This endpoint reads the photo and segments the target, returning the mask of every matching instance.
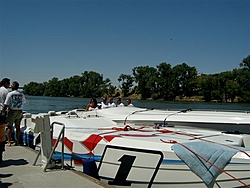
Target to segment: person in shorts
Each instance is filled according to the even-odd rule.
[[[20,126],[23,115],[23,110],[22,112],[23,106],[26,102],[26,99],[23,93],[18,90],[19,86],[19,83],[15,81],[14,81],[11,86],[12,91],[8,93],[6,99],[4,103],[4,106],[2,110],[2,113],[3,115],[8,108],[8,111],[6,121],[8,129],[7,131],[8,135],[8,141],[7,145],[10,146],[11,146],[12,131],[13,125],[14,124],[15,124],[16,132],[16,138],[15,145],[19,145],[20,133]]]

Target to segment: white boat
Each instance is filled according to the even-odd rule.
[[[98,110],[85,112],[80,110],[75,110],[79,116],[97,115],[100,116],[105,117],[114,121],[120,125],[155,125],[157,124],[169,127],[173,126],[178,128],[185,127],[190,127],[202,129],[207,129],[223,131],[228,131],[236,133],[238,132],[245,133],[250,133],[250,112],[216,111],[200,111],[188,109],[179,111],[150,109],[133,107],[118,107],[116,108],[108,108],[104,110]]]
[[[65,136],[63,140],[65,145],[63,153],[67,163],[73,166],[78,170],[85,171],[84,167],[88,162],[95,161],[97,165],[98,178],[116,187],[200,187],[249,187],[250,183],[250,148],[245,148],[250,146],[250,135],[246,134],[229,134],[214,130],[191,128],[186,123],[185,128],[163,127],[157,123],[163,123],[158,120],[164,116],[169,116],[164,112],[156,111],[158,115],[153,115],[152,111],[144,110],[149,113],[142,116],[147,119],[140,118],[131,120],[131,125],[127,125],[132,115],[139,115],[145,113],[137,113],[137,108],[124,108],[121,110],[128,110],[127,114],[117,114],[119,108],[113,108],[88,112],[84,112],[79,110],[75,110],[68,113],[50,113],[50,122],[54,128],[54,143],[61,130],[57,123],[65,125]],[[31,118],[29,117],[23,119],[29,130],[34,128]],[[60,141],[56,151],[60,155],[62,146]],[[123,119],[126,122],[120,123],[116,123]],[[33,114],[32,118],[37,118]]]

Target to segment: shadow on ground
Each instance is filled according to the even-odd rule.
[[[12,185],[12,183],[2,183],[1,179],[4,178],[6,178],[11,176],[14,174],[0,174],[0,188],[6,188]]]
[[[5,167],[7,167],[13,165],[17,166],[21,165],[25,165],[29,163],[25,160],[23,159],[13,159],[15,160],[11,159],[7,159],[9,160],[5,160],[0,164],[0,168]]]
[[[12,166],[12,165],[16,166],[29,164],[28,163],[26,160],[22,159],[7,159],[9,160],[4,160],[0,165],[0,169],[6,167]],[[10,177],[14,174],[4,174],[0,173],[0,188],[7,188],[11,186],[13,184],[11,183],[2,183],[1,179]]]

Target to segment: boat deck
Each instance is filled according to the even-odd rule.
[[[21,146],[15,146],[7,147],[6,145],[6,150],[3,155],[4,162],[0,164],[0,188],[35,188],[42,188],[46,187],[51,188],[65,188],[67,187],[82,188],[83,186],[87,188],[112,188],[112,186],[100,181],[93,178],[83,173],[72,170],[63,170],[59,167],[54,169],[49,169],[45,172],[43,172],[43,168],[41,168],[38,159],[37,165],[33,166],[37,153],[33,150],[27,147]]]

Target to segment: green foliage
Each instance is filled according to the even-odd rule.
[[[244,67],[245,68],[250,69],[250,55],[249,55],[245,58],[244,58],[240,64],[240,67]]]
[[[150,98],[152,93],[157,93],[157,82],[156,84],[157,78],[157,71],[155,68],[147,66],[142,66],[138,67],[135,67],[133,70],[132,69],[136,84],[137,82],[138,84],[136,93],[140,94],[142,95],[142,99]]]
[[[237,96],[239,97],[239,102],[250,102],[250,69],[238,69],[234,70],[236,73],[236,79],[235,79],[239,85],[240,87],[239,86],[239,91]]]
[[[23,90],[24,90],[26,94],[36,96],[40,96],[44,95],[45,85],[43,84],[38,83],[34,82],[30,82],[29,84],[25,85],[24,86]]]
[[[156,68],[147,66],[134,67],[132,70],[132,75],[121,74],[118,78],[119,83],[119,87],[122,91],[125,97],[131,94],[141,94],[142,99],[152,98],[153,99],[175,100],[176,97],[183,98],[183,97],[202,96],[204,100],[208,102],[214,100],[224,102],[250,102],[250,55],[243,59],[240,65],[241,68],[216,74],[204,74],[198,75],[195,67],[191,67],[185,63],[177,65],[172,68],[170,64],[163,62],[156,66]],[[31,82],[24,86],[23,90],[27,95],[64,97],[68,96],[83,97],[89,98],[92,97],[99,97],[105,94],[112,97],[115,93],[116,87],[112,85],[109,78],[104,79],[102,74],[92,71],[85,71],[79,76],[77,75],[61,80],[55,77],[47,82],[41,83]]]
[[[197,75],[197,71],[195,67],[191,67],[189,66],[185,63],[184,63],[180,65],[175,65],[177,66],[173,67],[173,77],[174,75],[173,84],[174,92],[175,96],[179,96],[181,98],[185,96],[189,97],[194,95],[197,85],[197,81],[196,79]]]
[[[82,74],[82,75],[81,79],[80,84],[82,88],[81,91],[82,97],[90,97],[90,96],[94,97],[98,97],[102,95],[104,90],[104,83],[103,76],[101,74],[91,71],[90,72],[86,71]]]
[[[175,97],[173,91],[173,82],[174,80],[173,75],[173,71],[170,64],[165,63],[167,62],[162,62],[164,63],[160,63],[157,67],[158,75],[157,81],[158,85],[159,97],[158,95],[159,99],[161,97],[165,100],[174,100]]]
[[[53,78],[47,82],[45,82],[41,84],[33,82],[28,83],[30,84],[24,85],[24,92],[28,95],[52,96],[59,97],[73,96],[78,97],[99,97],[104,93],[109,93],[113,92],[117,88],[113,86],[112,86],[110,82],[110,79],[106,78],[108,79],[103,80],[103,76],[98,73],[91,71],[90,72],[86,71],[81,75],[83,76],[75,76],[61,80],[58,80],[58,78]]]
[[[121,74],[118,79],[119,83],[121,83],[121,85],[119,85],[119,87],[122,91],[125,97],[129,95],[129,92],[132,88],[134,80],[132,76],[131,75]]]
[[[212,99],[213,94],[216,93],[215,91],[217,87],[216,80],[215,76],[211,75],[201,75],[197,78],[198,82],[198,88],[199,92],[198,94],[203,96],[203,99],[207,102],[211,101]]]

